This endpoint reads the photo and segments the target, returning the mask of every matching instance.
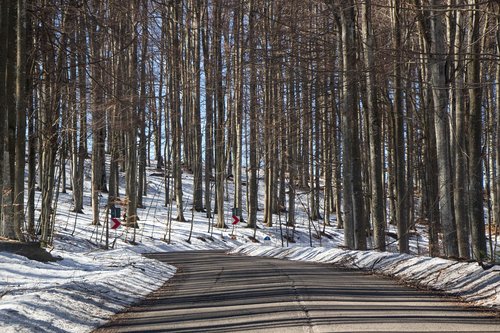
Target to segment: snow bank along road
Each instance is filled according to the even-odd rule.
[[[176,275],[166,284],[141,303],[116,316],[107,324],[96,332],[285,332],[364,332],[368,331],[399,332],[431,331],[436,332],[468,332],[479,331],[500,332],[500,319],[494,314],[481,309],[468,307],[452,298],[443,298],[435,294],[406,287],[388,278],[370,275],[362,272],[335,268],[331,265],[281,260],[266,258],[235,256],[213,251],[198,251],[156,254],[150,256],[178,267]]]

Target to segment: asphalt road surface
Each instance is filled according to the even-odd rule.
[[[140,304],[114,317],[112,321],[95,332],[324,332],[471,332],[475,331],[490,332],[500,332],[500,320],[497,314],[480,309],[469,307],[452,298],[444,298],[434,293],[418,290],[401,285],[393,280],[360,272],[335,268],[331,265],[297,262],[255,257],[231,256],[220,252],[204,251],[155,254],[150,257],[178,266],[178,272],[170,281]]]

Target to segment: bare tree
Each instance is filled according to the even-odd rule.
[[[407,186],[406,173],[405,153],[404,124],[403,95],[402,70],[402,57],[401,52],[402,48],[401,37],[401,2],[398,0],[393,0],[394,40],[394,48],[396,55],[394,62],[394,103],[393,101],[394,115],[393,130],[394,150],[396,194],[397,202],[396,217],[398,229],[399,252],[406,253],[409,251],[409,243],[408,198],[409,198]]]
[[[487,255],[485,232],[483,196],[483,157],[482,134],[482,97],[481,76],[481,68],[480,55],[481,51],[480,34],[480,22],[479,1],[475,0],[471,0],[467,2],[474,10],[472,13],[472,25],[470,43],[470,52],[472,62],[468,71],[469,101],[470,105],[469,124],[469,177],[470,181],[469,188],[469,199],[471,223],[472,247],[472,253],[475,258],[479,260],[484,259]]]
[[[431,0],[430,10],[423,9],[419,0],[416,0],[417,7],[421,13],[421,20],[422,32],[427,44],[428,60],[427,58],[432,87],[432,97],[434,113],[434,122],[436,137],[438,176],[439,204],[440,218],[442,224],[444,237],[443,238],[444,249],[447,256],[458,257],[458,248],[456,224],[454,219],[452,189],[451,165],[450,140],[448,114],[448,82],[446,68],[447,57],[444,45],[445,35],[443,18],[444,14],[440,9],[440,1]]]
[[[380,110],[378,106],[375,76],[374,41],[372,25],[371,2],[370,0],[362,2],[362,32],[364,48],[365,48],[364,54],[366,89],[367,94],[366,99],[369,123],[368,131],[370,136],[370,186],[371,190],[370,207],[372,222],[374,230],[374,244],[376,249],[380,251],[385,251],[385,227],[384,212],[385,208],[384,201],[382,170],[382,164]]]
[[[250,117],[249,126],[250,130],[249,145],[249,165],[246,167],[249,169],[250,173],[248,181],[249,182],[248,197],[248,227],[255,227],[257,222],[258,198],[258,185],[257,172],[259,167],[257,157],[257,141],[258,143],[257,130],[258,125],[257,122],[258,117],[257,96],[257,87],[256,58],[255,51],[257,43],[256,40],[256,19],[257,7],[255,3],[256,0],[250,0],[248,36],[249,50],[249,119]]]

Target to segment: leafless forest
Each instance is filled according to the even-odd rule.
[[[374,249],[384,251],[388,223],[396,225],[400,252],[408,252],[408,236],[418,222],[429,227],[429,251],[432,256],[483,259],[489,254],[500,225],[500,4],[496,1],[470,0],[275,0],[0,0],[0,155],[1,235],[14,240],[38,239],[44,247],[51,244],[59,191],[71,191],[76,213],[84,208],[84,174],[91,169],[93,223],[99,223],[98,195],[107,191],[110,205],[119,199],[127,205],[127,225],[135,226],[137,208],[143,205],[148,175],[146,168],[152,166],[167,179],[165,203],[176,202],[179,220],[185,220],[183,204],[210,215],[224,209],[225,182],[234,182],[235,192],[230,199],[250,228],[256,224],[257,209],[264,208],[264,223],[272,225],[274,213],[287,214],[287,223],[293,226],[299,203],[298,191],[309,193],[306,205],[309,218],[330,224],[336,214],[338,227],[345,230],[345,245],[352,249],[367,249],[367,237],[373,237]],[[194,173],[194,195],[187,202],[183,195],[182,172]],[[125,173],[126,193],[119,192],[119,175]],[[35,212],[35,191],[41,194],[41,212]],[[258,186],[266,193],[263,202],[258,199]],[[225,219],[217,215],[218,227],[223,227]]]

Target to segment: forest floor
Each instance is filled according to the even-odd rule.
[[[395,277],[407,283],[456,295],[473,304],[500,310],[500,265],[484,269],[474,262],[459,262],[438,258],[427,257],[426,226],[417,226],[410,238],[411,255],[398,254],[395,240],[388,236],[388,252],[364,251],[350,251],[343,249],[343,231],[337,228],[335,216],[330,220],[331,226],[323,226],[321,221],[309,221],[299,200],[297,225],[294,230],[286,226],[285,215],[275,216],[274,227],[266,227],[260,221],[256,230],[247,227],[243,221],[232,227],[232,183],[228,183],[225,217],[227,229],[209,228],[211,223],[204,212],[193,212],[190,208],[192,197],[192,175],[184,172],[183,179],[185,217],[189,222],[178,222],[168,217],[177,215],[175,201],[171,210],[164,205],[164,177],[158,177],[152,168],[148,173],[148,194],[144,199],[144,209],[139,209],[139,229],[120,227],[109,232],[109,249],[104,249],[106,242],[104,207],[107,200],[106,194],[101,195],[102,226],[91,225],[90,190],[90,174],[85,175],[85,210],[83,215],[71,212],[71,190],[59,194],[53,246],[47,250],[55,261],[46,261],[9,248],[8,242],[0,242],[0,326],[5,332],[88,332],[105,323],[112,315],[137,302],[169,280],[176,272],[176,267],[142,256],[143,253],[220,249],[252,256],[269,256],[283,259],[325,262],[351,268],[355,268]],[[303,202],[307,202],[307,194],[299,194]],[[262,210],[257,217],[262,221]],[[36,208],[40,210],[40,200]]]

